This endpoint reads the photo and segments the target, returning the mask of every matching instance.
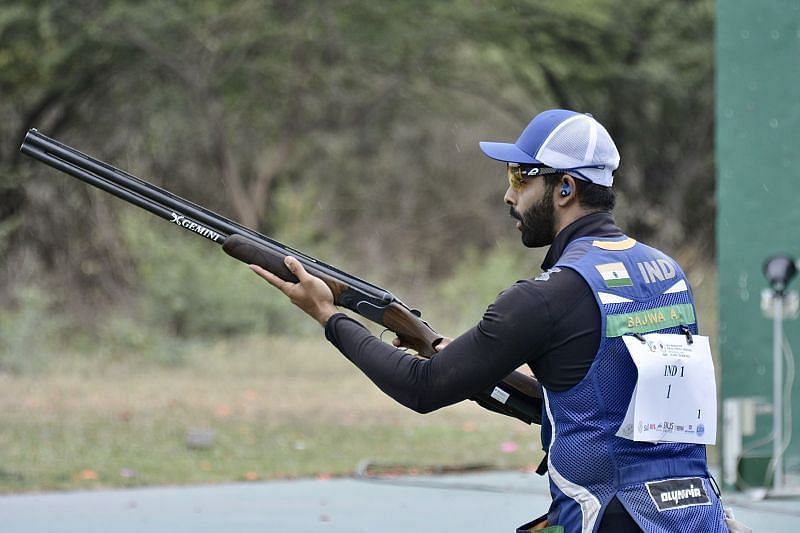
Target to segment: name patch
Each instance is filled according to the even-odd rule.
[[[675,304],[675,305],[656,308],[625,314],[611,314],[606,316],[606,336],[615,337],[632,333],[648,333],[669,327],[681,325],[687,325],[695,323],[695,315],[691,304]]]
[[[669,510],[701,505],[710,505],[711,501],[705,489],[702,479],[698,477],[689,478],[671,479],[661,481],[647,482],[646,486],[652,500],[660,512]]]

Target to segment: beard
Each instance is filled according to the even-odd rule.
[[[543,198],[540,202],[531,206],[521,214],[515,210],[513,206],[510,209],[510,215],[521,222],[521,239],[524,246],[531,248],[536,248],[546,246],[552,244],[555,234],[555,220],[553,194],[554,187],[548,186]]]

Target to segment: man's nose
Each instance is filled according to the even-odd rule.
[[[516,205],[516,195],[512,188],[510,187],[509,187],[506,192],[504,196],[504,201],[507,205],[512,206]]]

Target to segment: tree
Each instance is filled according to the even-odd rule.
[[[534,110],[550,105],[592,112],[609,130],[621,148],[622,160],[615,186],[621,192],[623,208],[618,211],[628,231],[644,239],[654,239],[669,249],[702,248],[707,258],[713,257],[714,221],[713,106],[713,3],[709,0],[691,1],[621,0],[547,2],[543,1],[495,3],[465,19],[465,25],[484,46],[484,54],[498,63],[527,93]],[[709,193],[694,194],[698,189]]]
[[[621,196],[620,218],[630,233],[671,249],[687,245],[711,254],[713,195],[692,194],[696,189],[713,190],[711,1],[618,0],[390,2],[254,0],[148,1],[33,0],[0,6],[0,176],[0,247],[4,252],[0,298],[7,299],[19,283],[45,283],[62,302],[84,301],[88,311],[103,301],[139,297],[129,290],[140,280],[135,261],[118,229],[119,202],[26,162],[15,151],[25,130],[33,126],[206,206],[330,260],[394,286],[448,275],[467,249],[487,250],[514,232],[502,207],[503,172],[477,150],[478,139],[513,139],[536,112],[554,105],[590,111],[608,126],[622,150],[623,162],[616,184]]]

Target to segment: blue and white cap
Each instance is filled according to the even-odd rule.
[[[578,178],[600,185],[610,187],[613,183],[613,172],[619,167],[620,155],[611,137],[605,128],[590,115],[562,109],[552,109],[538,114],[527,126],[515,143],[491,142],[480,142],[480,147],[487,156],[500,161],[545,166],[561,170]]]

